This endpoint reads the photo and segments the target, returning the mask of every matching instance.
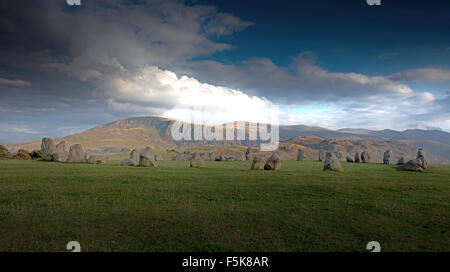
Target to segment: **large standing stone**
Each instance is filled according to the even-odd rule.
[[[322,161],[324,160],[324,152],[325,151],[321,150],[319,152],[319,159],[317,160]]]
[[[140,157],[144,156],[145,157],[149,159],[155,160],[153,159],[155,159],[155,155],[153,150],[149,147],[147,147],[143,149],[140,152]]]
[[[146,156],[141,155],[139,163],[140,166],[151,167],[158,167],[158,164],[156,160],[153,159],[155,158],[149,158]]]
[[[338,159],[335,154],[331,152],[327,152],[326,154],[326,158],[324,164],[324,170],[333,171],[344,172],[344,169]]]
[[[42,158],[45,160],[50,161],[52,160],[52,156],[57,150],[55,145],[52,139],[50,138],[43,138],[41,142],[41,144]]]
[[[68,162],[77,163],[81,163],[85,162],[84,156],[84,152],[82,146],[79,144],[75,144],[71,146],[70,145],[69,155],[67,161]]]
[[[417,155],[417,159],[419,159],[422,163],[422,168],[425,169],[429,166],[428,165],[427,161],[425,157],[425,153],[423,149],[419,147]]]
[[[398,160],[397,165],[401,165],[405,164],[405,160],[404,157],[402,157]]]
[[[352,157],[347,155],[346,157],[346,161],[350,163],[353,163],[354,161]]]
[[[383,164],[390,164],[391,154],[390,155],[390,150],[386,150],[388,151],[385,151],[383,158]]]
[[[370,161],[370,156],[368,152],[365,151],[361,153],[361,161],[364,163],[369,163]]]
[[[130,154],[130,159],[136,162],[139,161],[140,157],[139,151],[137,149],[133,149]]]
[[[56,148],[57,152],[66,152],[65,145],[66,147],[66,142],[64,141],[59,142],[56,146]]]
[[[57,151],[57,152],[52,154],[52,161],[59,162],[66,162],[68,158],[68,154],[67,151]]]
[[[138,164],[137,162],[129,158],[126,158],[122,160],[121,165],[126,166],[137,166]]]
[[[281,160],[277,153],[273,153],[266,162],[264,166],[264,169],[267,170],[280,170],[281,168]]]
[[[206,162],[202,159],[198,159],[192,158],[190,161],[190,167],[193,168],[206,168]]]
[[[264,170],[264,168],[265,162],[263,158],[259,156],[255,156],[253,159],[251,169],[254,170]]]
[[[356,152],[355,154],[355,158],[354,162],[356,163],[360,163],[361,161],[361,157],[359,152]]]
[[[65,149],[66,143],[65,141],[62,141],[56,145],[56,149],[55,153],[52,154],[52,161],[59,162],[66,162],[68,158],[69,154]]]
[[[297,161],[301,161],[305,160],[306,156],[305,158],[305,154],[304,150],[299,149],[297,153]]]
[[[418,159],[414,159],[416,160],[411,160],[402,165],[401,165],[397,168],[398,170],[407,171],[423,171],[422,164],[422,160]]]

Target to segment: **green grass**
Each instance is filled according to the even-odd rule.
[[[65,164],[36,161],[11,161],[1,160],[0,165],[0,251],[65,251],[66,243],[73,240],[81,242],[82,251],[365,251],[366,244],[373,240],[381,242],[382,251],[450,251],[450,165],[432,165],[424,173],[398,172],[395,167],[378,164],[343,164],[346,173],[322,172],[322,163],[307,161],[301,162],[285,161],[280,172],[250,171],[250,162],[207,162],[207,169],[189,169],[188,162],[162,161],[159,168],[121,167],[116,160],[105,165]]]

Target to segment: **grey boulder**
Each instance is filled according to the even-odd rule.
[[[383,164],[390,164],[391,157],[390,150],[389,150],[385,151],[385,152],[383,156]]]
[[[425,153],[423,149],[419,147],[417,155],[417,159],[421,161],[422,163],[422,168],[425,169],[429,166],[428,165],[427,161],[425,157]]]
[[[136,162],[139,161],[140,157],[139,151],[137,149],[133,149],[130,154],[130,159]]]
[[[264,168],[265,162],[263,158],[259,156],[255,156],[253,159],[251,169],[254,170],[264,170]]]
[[[274,153],[273,153],[266,162],[264,166],[264,169],[267,170],[280,170],[281,168],[281,160],[278,154]]]
[[[67,159],[67,162],[77,163],[81,163],[85,162],[84,153],[82,146],[79,144],[75,144],[71,146],[70,145],[69,155]]]
[[[344,169],[338,159],[334,153],[328,152],[326,154],[326,158],[324,164],[324,170],[327,171],[333,171],[344,172]]]
[[[138,164],[137,162],[129,158],[126,158],[121,161],[121,165],[126,166],[137,166]]]
[[[206,162],[202,159],[196,159],[192,158],[190,161],[190,167],[193,168],[206,168]]]
[[[304,150],[299,149],[297,153],[297,161],[301,161],[305,160],[306,156],[305,158],[305,154]]]
[[[50,138],[43,138],[41,142],[41,147],[42,157],[44,160],[51,161],[52,159],[53,154],[56,153],[57,150],[55,145],[52,139]]]
[[[365,151],[361,153],[361,161],[364,163],[369,163],[371,159],[370,160],[370,156],[368,152]]]
[[[421,172],[425,169],[422,168],[422,160],[418,159],[414,159],[416,160],[411,160],[407,162],[406,163],[399,166],[398,167],[397,169],[403,171],[417,171]]]
[[[139,162],[140,167],[141,166],[150,167],[158,167],[158,164],[156,160],[153,159],[155,158],[149,158],[146,156],[141,155]]]

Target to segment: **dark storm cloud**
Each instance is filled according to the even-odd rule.
[[[3,143],[8,140],[18,141],[35,138],[35,132],[42,132],[42,127],[51,136],[62,136],[55,130],[61,126],[84,128],[119,118],[142,114],[142,111],[111,111],[109,90],[111,80],[130,77],[144,67],[151,65],[162,67],[170,67],[191,58],[233,48],[229,44],[212,41],[215,38],[244,29],[251,24],[228,13],[221,13],[213,6],[185,5],[183,1],[95,1],[83,0],[81,7],[70,7],[63,1],[41,1],[31,4],[27,1],[8,0],[0,2],[0,30],[2,42],[0,44],[0,96],[1,104],[0,131]],[[147,105],[146,114],[157,114],[158,110],[152,110],[152,105]],[[153,106],[160,107],[165,106],[154,103]],[[52,109],[52,112],[46,112],[42,109]]]
[[[409,86],[403,83],[394,81],[387,77],[379,76],[369,76],[359,73],[351,73],[331,72],[323,68],[317,63],[316,56],[310,52],[303,52],[293,58],[291,66],[287,68],[278,66],[268,59],[254,59],[245,61],[238,65],[227,65],[213,61],[194,62],[185,70],[201,80],[244,90],[252,94],[265,97],[273,101],[285,104],[299,104],[319,101],[323,102],[353,99],[370,99],[374,97],[388,97],[397,98],[412,95],[413,91]]]

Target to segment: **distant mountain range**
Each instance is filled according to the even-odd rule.
[[[301,125],[280,126],[280,149],[288,155],[295,158],[296,149],[305,148],[307,157],[314,158],[319,149],[328,150],[336,150],[352,156],[357,151],[367,150],[373,153],[373,159],[379,161],[386,149],[391,149],[396,157],[404,156],[408,158],[413,158],[418,147],[422,147],[428,152],[430,163],[450,163],[450,133],[436,130],[407,130],[402,132],[391,130],[374,131],[361,129],[350,129],[332,130],[319,127],[313,127]],[[81,143],[85,149],[97,150],[97,152],[106,153],[122,152],[137,147],[150,146],[157,150],[177,149],[175,150],[194,148],[200,145],[225,146],[223,145],[246,146],[256,143],[248,141],[220,142],[196,142],[192,141],[176,142],[171,138],[170,129],[175,120],[158,117],[137,117],[117,121],[103,125],[75,134],[64,137],[60,139],[55,139],[57,142],[63,140],[68,144]],[[30,150],[40,149],[40,139],[38,141],[6,145],[12,151],[22,148]]]

